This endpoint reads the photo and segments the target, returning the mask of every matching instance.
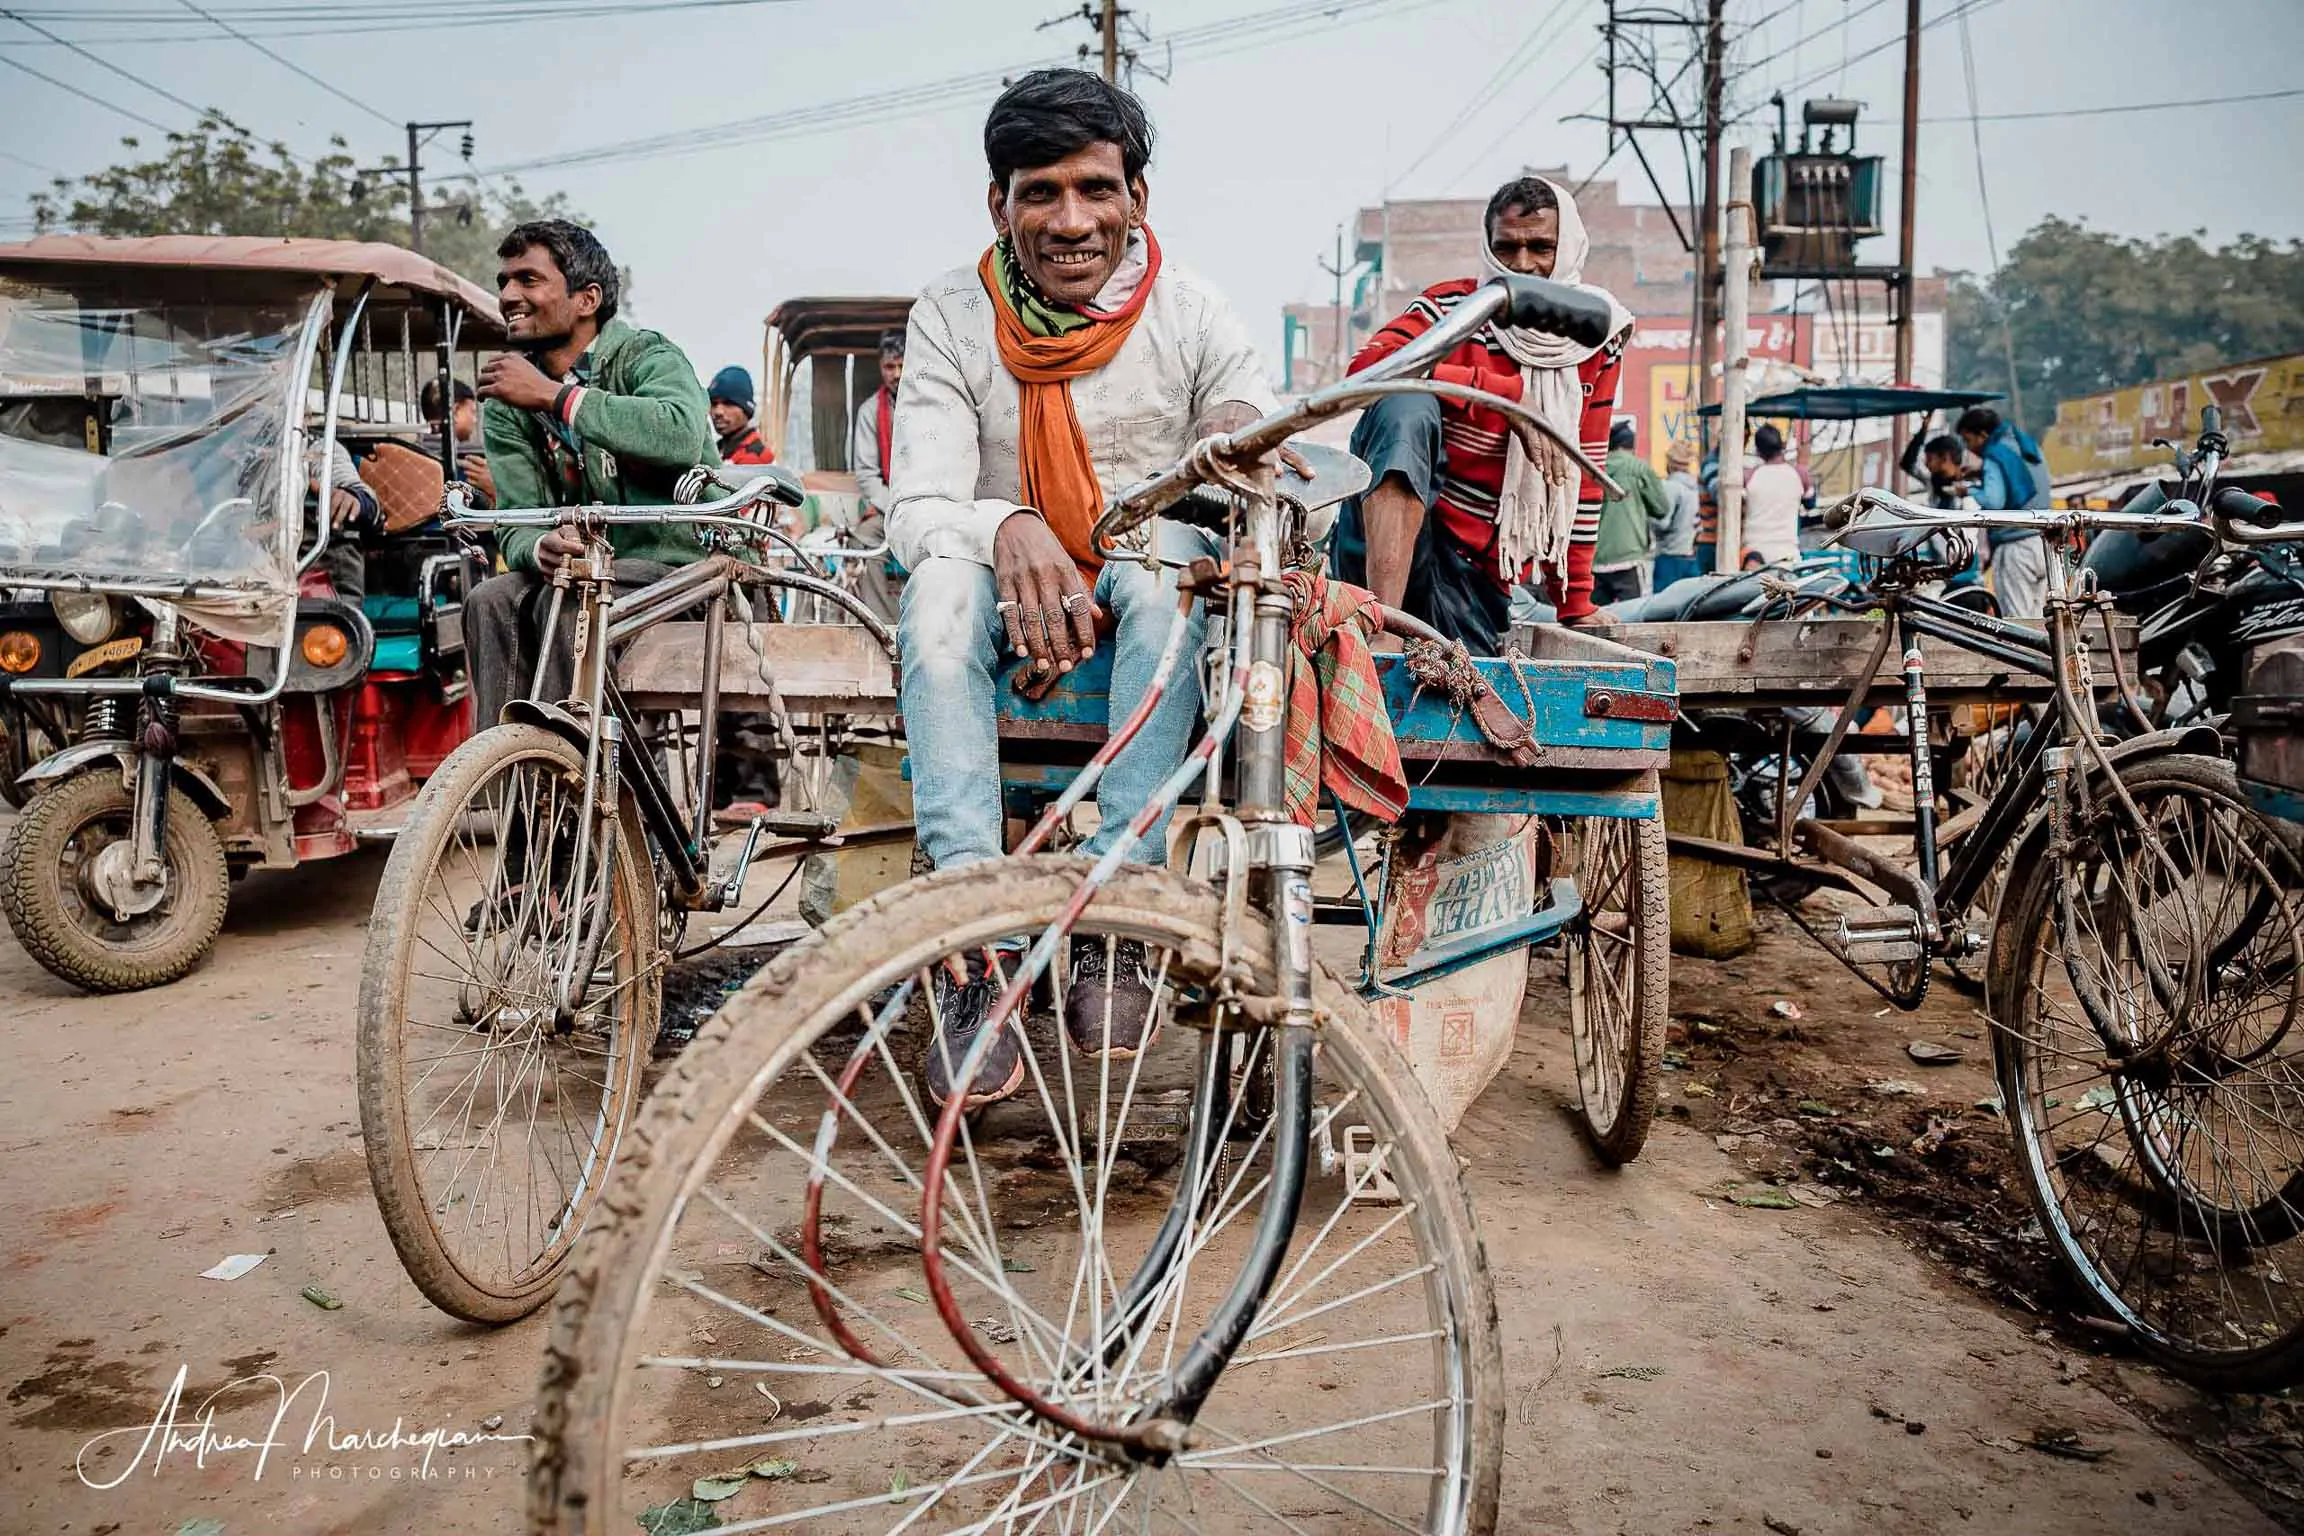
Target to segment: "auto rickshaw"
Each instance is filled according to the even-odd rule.
[[[0,853],[0,907],[25,950],[56,975],[95,992],[162,985],[192,970],[215,944],[234,876],[348,854],[366,839],[389,837],[404,802],[472,728],[460,613],[476,556],[435,521],[438,485],[458,461],[419,416],[419,391],[428,380],[476,379],[481,350],[503,345],[494,297],[429,260],[390,245],[256,237],[48,238],[0,247],[0,598],[0,768],[21,811]],[[331,533],[325,485],[339,445],[400,472],[383,533],[349,563]],[[430,505],[410,508],[407,469],[437,463]],[[358,570],[363,593],[337,591]]]

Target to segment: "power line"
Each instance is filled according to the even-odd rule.
[[[880,123],[934,111],[997,88],[1021,69],[1067,65],[1069,59],[1053,59],[997,70],[987,70],[810,105],[702,128],[692,127],[489,167],[484,174],[497,175],[610,164],[630,160],[692,154],[813,134],[864,121]],[[1318,18],[1334,25],[1382,13],[1423,7],[1434,0],[1309,0],[1169,34],[1166,42],[1177,55],[1218,55],[1268,43],[1277,35],[1292,35],[1297,24]]]
[[[1558,80],[1550,87],[1539,93],[1530,107],[1466,162],[1465,168],[1467,172],[1517,132],[1552,102],[1553,95],[1598,55],[1601,47],[1596,43]]]
[[[25,157],[5,149],[0,149],[0,159],[4,159],[28,169],[61,178],[67,174],[59,169]]]
[[[1578,0],[1557,0],[1551,10],[1542,16],[1437,135],[1386,184],[1387,192],[1404,181],[1434,155],[1500,94],[1522,61],[1537,45],[1542,34]]]
[[[2210,107],[2286,99],[2304,96],[2304,86],[2245,94],[2174,101],[2133,102],[2087,107],[1984,114],[1971,113],[1945,117],[1921,117],[1921,123],[1971,123],[2073,118]]]
[[[651,3],[574,1],[546,4],[541,0],[494,7],[448,4],[427,5],[419,2],[403,6],[362,5],[238,9],[217,5],[209,13],[219,31],[181,31],[167,37],[122,38],[123,42],[173,42],[233,37],[226,18],[236,17],[252,26],[252,35],[274,39],[337,35],[393,29],[419,23],[428,28],[498,26],[532,20],[561,20],[798,3],[794,0],[655,0]],[[28,8],[23,14],[45,21],[68,22],[85,26],[186,28],[192,24],[172,12]],[[268,23],[292,23],[284,29]]]
[[[194,114],[196,119],[206,115],[205,110],[166,89],[107,60],[74,42],[60,37],[14,11],[0,9],[0,14],[67,48],[75,54],[122,78],[131,82]]]
[[[163,134],[175,132],[165,125],[81,88],[55,78],[4,54],[0,54],[0,64],[6,64],[70,94],[119,114]]]
[[[190,0],[179,0],[185,8],[222,29],[233,37],[287,69],[339,99],[396,129],[402,127],[402,123],[335,86],[214,16]]]

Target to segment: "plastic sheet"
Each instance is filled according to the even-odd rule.
[[[303,528],[304,485],[286,479],[312,357],[305,343],[324,312],[319,294],[305,305],[132,307],[92,284],[85,291],[0,277],[0,584],[65,576],[172,593],[194,623],[232,638],[257,642],[278,635],[296,588],[295,547]]]

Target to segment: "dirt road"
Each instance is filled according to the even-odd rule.
[[[350,1026],[366,915],[380,856],[244,883],[216,960],[177,987],[124,1000],[75,997],[0,936],[0,1013],[10,1067],[0,1088],[0,1361],[8,1435],[0,1532],[280,1531],[442,1535],[515,1530],[539,1322],[490,1333],[454,1324],[428,1308],[402,1275],[373,1208],[357,1133]],[[1506,1328],[1512,1404],[1505,1529],[1625,1532],[2269,1532],[2278,1529],[2200,1462],[2144,1425],[2136,1410],[2183,1411],[2190,1396],[2144,1368],[2082,1356],[1972,1292],[1854,1201],[1788,1210],[1743,1208],[1722,1197],[1771,1143],[1720,1128],[1742,1075],[1706,1044],[1794,982],[1768,950],[1755,963],[1684,969],[1679,1002],[1695,1059],[1669,1086],[1687,1116],[1666,1121],[1632,1170],[1597,1171],[1565,1119],[1569,1063],[1552,970],[1532,993],[1517,1054],[1464,1126]],[[1801,986],[1812,1018],[1865,1019],[1870,997],[1815,973]],[[2100,1460],[2062,1459],[2025,1447],[2042,1430],[2071,1430]],[[435,1451],[389,1443],[396,1423],[403,1441],[435,1429],[494,1438]],[[229,1254],[266,1255],[243,1279],[200,1278]],[[148,1433],[180,1378],[176,1444]],[[1925,1085],[1925,1095],[1955,1105],[1971,1084],[1959,1077]],[[1790,1066],[1829,1034],[1779,1044]],[[227,1382],[205,1443],[199,1406]],[[327,1311],[299,1294],[310,1285],[343,1302]],[[1933,1027],[1948,1029],[1964,1010],[1949,1002]]]

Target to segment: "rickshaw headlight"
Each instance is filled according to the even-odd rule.
[[[113,637],[120,625],[120,611],[111,598],[102,594],[59,591],[50,595],[50,605],[65,633],[76,642],[84,646],[96,645]]]
[[[39,662],[41,654],[40,641],[36,635],[22,631],[0,632],[0,672],[17,675],[29,673]]]
[[[301,656],[309,665],[321,669],[329,669],[341,664],[348,652],[348,639],[343,630],[331,624],[316,624],[304,632],[300,641]]]

